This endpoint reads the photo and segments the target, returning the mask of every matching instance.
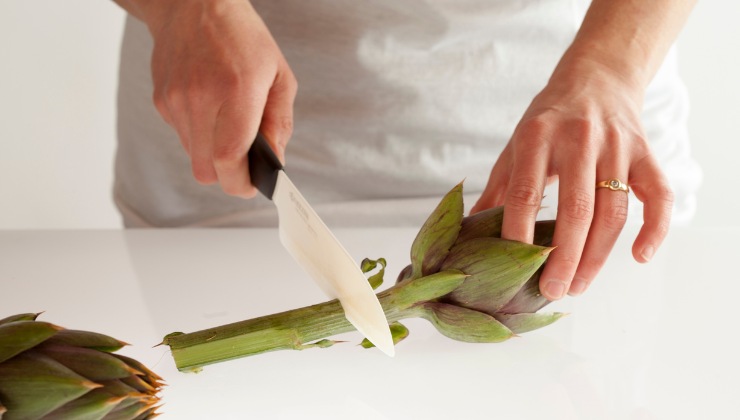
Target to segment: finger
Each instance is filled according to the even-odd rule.
[[[165,122],[169,125],[174,126],[174,122],[170,112],[170,104],[168,100],[169,85],[166,83],[167,77],[164,76],[164,72],[160,64],[161,60],[158,59],[160,53],[156,45],[155,50],[152,55],[151,65],[153,85],[154,85],[152,97],[155,107]]]
[[[560,168],[559,199],[556,226],[552,244],[557,248],[551,253],[540,280],[540,291],[548,300],[557,300],[564,296],[569,289],[571,282],[579,264],[594,213],[594,180],[596,176],[593,161],[589,159],[587,153],[580,154],[569,154],[576,157],[575,161],[569,161],[566,167]]]
[[[190,157],[190,145],[191,141],[188,120],[185,116],[185,101],[178,92],[171,89],[169,85],[166,87],[159,87],[160,83],[155,83],[153,98],[154,105],[163,120],[176,131],[179,141],[186,152]]]
[[[507,146],[502,153],[495,164],[489,176],[487,184],[479,199],[471,209],[470,214],[474,214],[485,209],[503,205],[504,203],[506,191],[509,180],[509,172],[510,168],[509,161],[509,153],[508,155],[509,146]]]
[[[260,129],[267,139],[278,158],[284,164],[285,162],[285,149],[293,131],[293,107],[297,89],[297,83],[291,71],[288,69],[286,64],[283,71],[278,74],[270,90],[265,107]]]
[[[669,230],[673,203],[673,193],[665,177],[654,158],[652,154],[634,164],[631,170],[631,187],[636,196],[644,205],[643,216],[644,222],[633,245],[633,255],[636,261],[643,263],[650,261],[665,238]]]
[[[504,204],[505,208],[502,229],[502,238],[524,242],[531,243],[534,233],[534,223],[541,204],[547,176],[547,157],[549,153],[544,147],[537,147],[538,140],[536,136],[523,141],[512,150],[514,159],[505,197]]]
[[[218,112],[215,123],[213,145],[213,161],[222,190],[228,194],[245,198],[254,197],[257,193],[256,188],[252,186],[247,165],[247,152],[257,133],[267,95],[251,100],[240,99],[236,100],[229,100],[223,103]]]
[[[211,105],[203,99],[205,95],[189,98],[188,107],[186,114],[188,116],[189,132],[189,150],[194,178],[200,183],[206,185],[212,184],[218,182],[219,178],[214,165],[213,152],[213,139],[216,114],[216,107]]]
[[[570,295],[577,296],[584,293],[605,263],[626,222],[628,213],[628,193],[624,191],[615,191],[608,188],[598,188],[595,192],[595,203],[593,219],[579,264],[568,292]],[[604,162],[597,171],[597,181],[612,179],[616,174],[620,180],[626,180],[628,170],[625,165],[615,164]],[[624,166],[623,170],[620,166]]]

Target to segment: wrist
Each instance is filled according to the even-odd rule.
[[[548,83],[552,86],[570,86],[583,91],[594,90],[601,93],[608,93],[620,96],[631,101],[637,106],[642,106],[643,98],[649,79],[644,70],[630,62],[623,63],[618,60],[613,60],[592,50],[587,52],[579,51],[571,48],[566,53],[556,67]]]

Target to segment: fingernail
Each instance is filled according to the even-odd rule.
[[[641,255],[645,261],[650,261],[654,255],[656,249],[652,246],[648,246],[643,249],[643,250]]]
[[[549,299],[554,300],[560,299],[565,293],[565,286],[561,281],[552,280],[547,283],[545,287],[546,294]]]
[[[582,294],[585,290],[587,286],[587,282],[581,279],[574,279],[571,285],[568,293],[572,296],[578,296]]]

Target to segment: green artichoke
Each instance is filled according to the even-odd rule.
[[[462,183],[446,195],[421,228],[411,247],[411,264],[401,271],[395,286],[376,294],[386,315],[395,343],[408,336],[408,329],[398,321],[415,317],[427,319],[444,335],[453,339],[468,342],[500,342],[518,334],[548,325],[562,317],[562,313],[538,313],[548,302],[539,292],[539,276],[549,253],[554,227],[554,220],[536,223],[534,245],[500,239],[503,208],[491,209],[463,218]],[[326,347],[336,343],[326,337],[353,330],[353,326],[345,319],[340,303],[335,300],[316,305],[191,333],[172,333],[165,337],[164,344],[169,345],[179,370],[198,369],[202,365],[275,350]],[[381,268],[367,280],[375,289],[381,284],[386,261],[365,259],[360,266],[365,273]],[[364,340],[363,347],[372,347],[372,343]]]
[[[47,322],[36,321],[38,314],[29,313],[12,316],[0,320],[0,420],[58,419],[102,419],[111,420],[155,418],[159,400],[157,394],[163,385],[161,378],[142,364],[128,357],[113,353],[127,344],[108,336],[85,331],[69,330]]]

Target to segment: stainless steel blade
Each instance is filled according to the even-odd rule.
[[[366,337],[377,347],[389,356],[394,356],[394,347],[388,323],[380,304],[365,276],[357,264],[299,192],[283,170],[279,170],[272,199],[278,209],[280,240],[287,250],[329,296],[339,300],[345,312],[346,318]]]

